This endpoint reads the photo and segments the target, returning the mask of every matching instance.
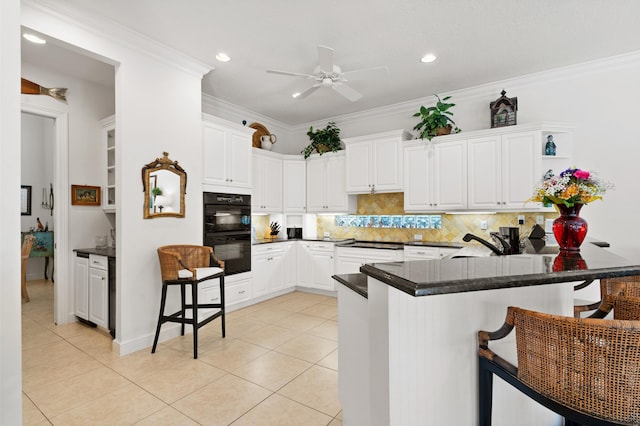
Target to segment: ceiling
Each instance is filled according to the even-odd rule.
[[[640,3],[636,0],[534,0],[509,1],[477,0],[326,0],[319,2],[284,0],[190,0],[186,2],[171,0],[47,0],[48,5],[63,8],[74,7],[104,16],[185,53],[216,68],[203,78],[202,91],[207,94],[290,125],[296,125],[425,97],[432,95],[601,58],[640,50]],[[317,63],[317,45],[335,48],[334,61],[345,71],[381,66],[388,67],[388,76],[348,83],[364,97],[353,103],[328,88],[322,88],[303,99],[294,99],[291,94],[303,91],[315,83],[307,79],[266,73],[267,68],[306,74],[312,73]],[[41,54],[24,47],[23,60],[73,73],[82,72],[96,80],[103,65],[89,61],[79,68],[70,57],[63,61],[59,57]],[[438,60],[430,64],[421,63],[420,58],[431,51]],[[226,52],[232,60],[224,64],[214,58],[218,52]]]

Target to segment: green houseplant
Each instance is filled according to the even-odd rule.
[[[301,151],[306,159],[315,151],[321,155],[325,152],[331,151],[334,152],[341,150],[340,131],[335,122],[330,121],[324,129],[318,129],[314,131],[312,125],[307,133],[311,143]]]
[[[416,117],[420,117],[421,121],[412,129],[419,132],[420,138],[430,140],[434,137],[454,133],[459,133],[460,129],[456,126],[454,129],[455,123],[452,119],[453,114],[450,110],[455,104],[445,102],[452,97],[448,96],[441,99],[438,95],[434,95],[437,99],[436,105],[428,108],[421,106],[419,111],[412,116]]]

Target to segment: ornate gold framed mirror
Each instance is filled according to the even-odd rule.
[[[170,160],[167,152],[163,152],[163,158],[157,158],[153,161],[145,165],[142,169],[142,179],[144,195],[143,218],[173,217],[185,217],[185,197],[186,191],[187,175],[183,168],[179,166],[177,161]]]

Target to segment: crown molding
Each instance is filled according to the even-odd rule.
[[[210,64],[206,64],[172,48],[105,17],[100,17],[69,5],[62,6],[58,3],[53,3],[47,0],[21,0],[21,24],[40,32],[38,24],[45,17],[63,22],[73,28],[73,33],[78,30],[85,31],[101,39],[109,41],[144,55],[149,56],[171,66],[201,78],[215,68]],[[51,35],[66,42],[63,38],[52,34]],[[117,61],[119,58],[110,58]],[[56,24],[55,28],[59,28]]]

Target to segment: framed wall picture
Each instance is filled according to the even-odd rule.
[[[31,215],[32,195],[32,186],[28,185],[21,185],[21,215],[25,215],[29,216]]]
[[[96,206],[100,206],[101,202],[101,186],[94,186],[72,185],[71,188],[71,204],[73,205]]]

